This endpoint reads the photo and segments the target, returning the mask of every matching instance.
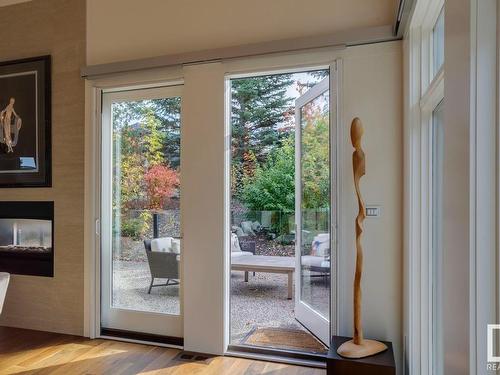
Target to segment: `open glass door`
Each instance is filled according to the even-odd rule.
[[[103,94],[102,107],[101,224],[101,288],[100,321],[101,335],[136,339],[182,345],[182,287],[180,271],[181,258],[180,182],[181,86],[166,87],[107,92]]]
[[[296,244],[295,245],[296,263],[295,318],[328,347],[330,339],[330,299],[331,253],[330,174],[330,101],[329,78],[325,78],[295,100],[295,189]]]

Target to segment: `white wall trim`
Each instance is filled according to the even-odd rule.
[[[99,336],[99,292],[98,288],[99,282],[99,277],[98,273],[99,265],[98,261],[99,225],[96,221],[99,216],[99,189],[98,182],[100,178],[97,167],[99,161],[100,149],[99,145],[100,113],[100,98],[101,94],[100,90],[93,88],[89,82],[85,82],[85,108],[85,183],[84,206],[84,281],[84,337],[95,338]]]

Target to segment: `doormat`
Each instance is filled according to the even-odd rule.
[[[327,353],[328,349],[310,333],[305,331],[293,329],[277,328],[254,328],[241,342],[242,344],[277,349],[282,349],[318,353],[322,354]]]

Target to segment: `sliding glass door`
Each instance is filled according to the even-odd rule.
[[[121,332],[125,335],[130,332],[173,337],[182,337],[182,279],[180,273],[182,257],[182,242],[180,214],[180,176],[181,86],[165,87],[103,93],[102,111],[101,220],[101,333]]]

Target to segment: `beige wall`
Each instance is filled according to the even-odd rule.
[[[282,39],[317,35],[360,28],[393,24],[397,0],[378,0],[374,1],[358,0],[255,0],[251,1],[233,0],[150,0],[146,1],[128,0],[87,0],[87,38],[87,64],[96,64],[185,52],[202,50]]]
[[[341,98],[343,105],[343,140],[342,165],[343,175],[340,223],[345,246],[339,249],[341,260],[341,282],[345,288],[344,294],[339,297],[341,319],[344,323],[340,328],[340,334],[352,335],[352,285],[354,265],[355,233],[354,219],[357,213],[357,207],[352,176],[352,147],[349,141],[350,121],[357,116],[362,120],[365,130],[363,145],[366,155],[366,174],[361,181],[361,190],[367,205],[381,205],[381,216],[377,218],[366,218],[364,225],[365,229],[363,243],[364,252],[363,297],[363,324],[365,337],[391,340],[395,346],[395,354],[400,365],[402,356],[402,323],[403,301],[402,296],[403,226],[402,222],[403,208],[403,145],[402,58],[402,46],[400,41],[348,48],[343,57],[344,77]]]
[[[83,334],[83,227],[84,89],[84,82],[79,76],[79,68],[85,63],[85,2],[81,0],[37,0],[0,9],[0,52],[1,60],[7,60],[51,54],[53,59],[52,78],[52,150],[53,188],[2,189],[3,200],[53,200],[55,204],[55,278],[23,276],[12,276],[0,324],[28,328],[77,334]]]

